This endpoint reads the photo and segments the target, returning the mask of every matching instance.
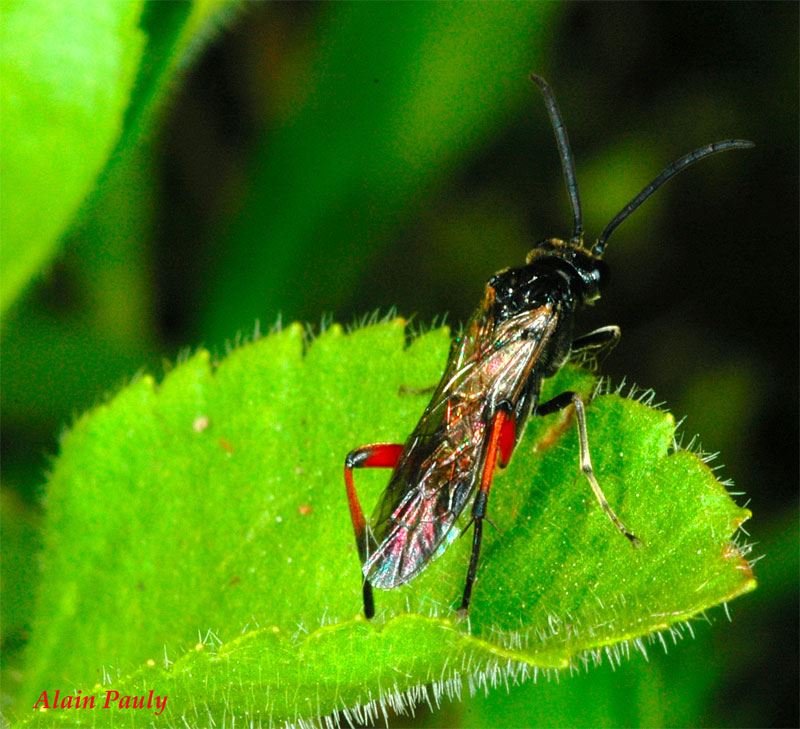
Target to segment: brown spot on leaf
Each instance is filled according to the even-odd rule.
[[[571,406],[566,415],[562,416],[560,420],[552,426],[548,428],[536,444],[535,448],[535,452],[542,452],[552,447],[571,426],[571,416],[572,410]]]

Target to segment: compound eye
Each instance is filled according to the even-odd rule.
[[[603,260],[598,260],[596,263],[594,273],[596,284],[596,286],[599,291],[603,291],[607,287],[610,277],[610,270]]]
[[[583,270],[581,274],[584,290],[583,296],[585,304],[592,303],[598,299],[608,283],[609,275],[608,268],[603,262],[598,260],[593,262],[593,265]]]

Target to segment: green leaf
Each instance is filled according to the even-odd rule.
[[[304,337],[298,324],[235,350],[213,370],[203,350],[170,372],[159,388],[146,376],[79,420],[65,438],[49,484],[42,586],[18,713],[24,717],[43,690],[77,688],[104,703],[105,690],[170,697],[160,721],[171,726],[205,724],[232,716],[265,724],[306,720],[348,707],[361,719],[416,701],[438,702],[439,696],[610,656],[616,662],[645,636],[669,628],[756,586],[750,568],[731,536],[750,513],[736,505],[699,457],[673,448],[673,416],[612,393],[596,398],[587,411],[593,459],[607,497],[645,545],[634,551],[602,514],[578,468],[576,431],[568,413],[533,419],[507,470],[496,477],[489,508],[497,530],[488,529],[469,621],[456,620],[470,544],[461,538],[408,587],[376,594],[378,617],[370,624],[361,617],[359,567],[342,484],[342,459],[351,448],[366,442],[403,440],[425,406],[425,396],[407,392],[435,384],[447,357],[448,333],[439,328],[407,344],[404,322],[396,320],[345,334],[335,325],[303,351]],[[35,723],[146,724],[154,719],[151,711],[37,711]],[[545,397],[567,388],[591,393],[595,379],[570,366],[546,383]],[[357,474],[362,500],[368,511],[377,500],[387,473],[366,470]]]
[[[86,3],[69,2],[45,3],[7,0],[3,4],[3,22],[0,28],[0,74],[2,78],[3,133],[0,142],[4,194],[0,223],[3,239],[0,267],[2,271],[0,306],[4,310],[51,254],[57,242],[95,180],[119,136],[145,40],[138,26],[142,2]]]
[[[57,315],[36,296],[25,297],[4,315],[0,346],[4,354],[3,402],[5,418],[48,432],[54,423],[68,420],[74,412],[95,403],[103,393],[116,386],[123,372],[132,371],[146,361],[159,362],[153,338],[155,329],[150,247],[141,244],[151,236],[157,190],[152,175],[153,137],[148,132],[159,118],[177,74],[235,8],[231,0],[198,0],[194,2],[147,3],[142,19],[147,41],[131,101],[126,112],[123,133],[108,163],[65,237],[62,274],[66,269],[71,290],[80,292],[79,300],[58,308]],[[50,372],[59,370],[59,388],[49,388]],[[80,363],[65,367],[63,362]]]
[[[686,727],[690,726],[729,727],[764,726],[764,714],[747,699],[760,688],[746,679],[753,666],[774,664],[784,652],[785,636],[774,631],[778,614],[786,612],[790,595],[795,597],[798,571],[798,522],[793,510],[774,521],[760,524],[757,551],[768,557],[759,563],[759,590],[745,602],[707,615],[708,622],[691,631],[685,626],[677,626],[664,638],[644,642],[645,653],[619,665],[607,665],[573,673],[559,681],[542,680],[486,694],[479,693],[465,702],[444,706],[445,715],[435,713],[416,726],[425,727],[557,727],[598,729],[602,727]],[[790,677],[783,681],[786,696],[795,692]],[[774,677],[765,676],[763,680],[772,686]],[[722,695],[731,696],[731,700],[719,701]],[[737,690],[747,682],[746,691]]]
[[[151,126],[173,79],[232,12],[233,0],[196,0],[190,3],[128,2],[96,3],[57,2],[49,3],[4,0],[0,33],[3,123],[0,151],[4,190],[0,221],[3,243],[0,259],[0,311],[4,311],[55,252],[60,239],[93,189],[102,197],[105,179],[98,177],[108,163],[124,159]]]

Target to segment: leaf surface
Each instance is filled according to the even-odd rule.
[[[598,657],[609,646],[616,659],[641,637],[676,624],[755,587],[750,567],[731,538],[750,513],[736,505],[698,456],[673,449],[673,416],[614,394],[598,396],[587,410],[593,460],[607,497],[645,546],[634,551],[602,514],[578,468],[576,428],[568,412],[532,420],[507,470],[497,475],[488,510],[497,530],[488,529],[469,621],[456,620],[470,544],[462,538],[406,588],[376,593],[378,616],[371,624],[361,618],[359,567],[341,479],[344,454],[361,443],[404,440],[425,406],[425,397],[406,390],[434,385],[447,358],[448,331],[437,329],[407,344],[404,322],[395,320],[345,334],[335,325],[304,350],[303,332],[297,325],[237,349],[213,370],[204,350],[174,368],[158,388],[148,376],[128,386],[110,402],[83,416],[65,438],[49,484],[42,589],[28,657],[26,689],[18,710],[24,717],[43,689],[76,687],[104,702],[105,690],[170,697],[159,725],[204,725],[232,717],[270,724],[308,720],[341,709],[362,720],[419,701],[437,702],[440,695],[527,677],[535,670],[561,668]],[[146,725],[155,719],[149,710],[38,711],[31,720],[44,725],[58,721],[106,726]],[[547,383],[544,398],[568,388],[592,393],[594,377],[569,366]],[[387,478],[385,470],[356,473],[361,500],[370,512]]]
[[[2,78],[3,135],[0,139],[4,194],[0,223],[3,233],[2,262],[2,309],[6,308],[28,280],[46,260],[102,168],[119,135],[145,40],[138,26],[142,2],[108,3],[33,3],[16,1],[5,2],[0,36],[0,71]]]
[[[103,179],[97,180],[109,160],[121,159],[151,125],[179,68],[185,65],[221,22],[232,13],[233,0],[197,0],[181,3],[145,3],[140,0],[89,4],[66,0],[52,4],[8,0],[3,3],[3,21],[0,32],[0,72],[2,79],[3,134],[0,138],[0,159],[3,171],[3,203],[0,214],[3,243],[0,261],[0,311],[5,311],[27,283],[53,257],[59,241],[94,188],[102,193]]]

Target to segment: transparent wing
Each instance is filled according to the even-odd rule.
[[[475,428],[477,437],[457,448],[446,438],[427,437],[415,431],[415,439],[395,471],[371,522],[371,530],[377,547],[364,564],[364,574],[375,587],[388,588],[404,583],[421,571],[450,531],[471,496],[477,481],[485,439],[480,431],[486,427],[480,419],[476,419]]]
[[[548,338],[555,327],[557,313],[549,304],[492,328],[488,305],[478,310],[462,340],[456,341],[446,370],[429,406],[405,446],[403,454],[370,521],[369,552],[362,571],[374,587],[387,589],[411,580],[457,535],[455,523],[469,501],[480,479],[486,453],[489,419],[497,402],[506,401],[514,405],[526,394],[525,386]]]

